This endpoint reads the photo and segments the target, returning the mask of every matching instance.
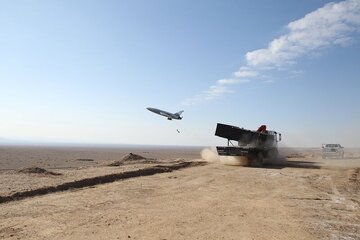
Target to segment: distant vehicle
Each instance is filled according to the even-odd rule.
[[[165,117],[169,120],[176,119],[176,120],[180,120],[182,119],[181,115],[184,111],[183,110],[176,113],[170,113],[166,111],[154,108],[148,107],[147,110]]]
[[[342,158],[344,157],[344,151],[343,147],[339,144],[323,144],[322,147],[322,158],[324,159],[329,157],[333,157]]]

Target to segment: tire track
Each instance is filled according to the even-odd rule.
[[[7,196],[0,196],[0,204],[20,200],[31,197],[44,195],[57,192],[66,191],[72,189],[78,189],[97,185],[104,184],[126,179],[144,176],[148,176],[161,173],[165,173],[175,171],[184,168],[207,165],[205,162],[184,162],[171,165],[159,165],[152,167],[131,171],[100,176],[78,180],[61,184],[56,186],[46,187],[31,190],[27,191],[17,192],[11,195]]]

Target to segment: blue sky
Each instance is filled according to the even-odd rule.
[[[360,85],[360,0],[334,1],[247,1],[168,1],[162,0],[144,1],[8,1],[0,0],[0,138],[47,142],[109,143],[193,145],[208,145],[225,144],[224,140],[214,136],[216,123],[221,122],[255,130],[260,124],[267,124],[269,128],[282,132],[284,146],[317,146],[329,142],[340,143],[348,147],[360,147],[360,99],[359,95]],[[183,121],[169,121],[146,110],[146,107],[155,107],[174,112],[185,109]]]

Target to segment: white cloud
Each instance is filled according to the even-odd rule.
[[[185,105],[192,105],[209,100],[212,100],[221,96],[227,93],[232,93],[235,91],[229,90],[226,86],[218,85],[212,85],[206,90],[199,94],[194,97],[186,99],[182,104]]]
[[[247,64],[252,67],[271,66],[276,67],[285,65],[295,63],[298,58],[314,51],[335,45],[347,45],[352,41],[354,32],[360,32],[360,0],[348,0],[337,3],[330,3],[308,14],[304,17],[298,20],[291,22],[287,25],[288,33],[275,39],[269,43],[268,47],[264,49],[259,49],[246,53]]]
[[[238,79],[232,78],[230,79],[221,79],[217,81],[217,84],[221,85],[225,85],[236,84],[247,83],[251,81],[248,79]]]
[[[263,81],[263,83],[274,83],[274,81],[270,79],[268,80]]]
[[[234,92],[229,90],[224,86],[214,85],[212,86],[210,86],[208,90],[207,90],[202,93],[211,97],[216,97],[220,95],[225,93],[229,93]]]
[[[259,74],[255,71],[244,70],[240,69],[240,70],[234,73],[234,76],[238,78],[245,78],[254,77],[258,75]]]
[[[333,46],[345,46],[349,44],[354,40],[354,36],[360,33],[360,0],[348,0],[337,3],[330,3],[306,15],[300,19],[289,23],[287,26],[288,33],[273,40],[269,43],[267,48],[259,49],[246,53],[245,57],[246,61],[246,65],[241,67],[238,72],[234,72],[232,78],[218,80],[215,85],[211,86],[208,90],[192,98],[187,99],[183,104],[187,105],[191,105],[213,99],[232,92],[226,87],[229,85],[240,84],[250,82],[249,78],[264,79],[263,83],[273,83],[274,80],[263,74],[263,71],[270,70],[275,68],[280,71],[285,70],[289,64],[295,64],[298,58],[308,55],[314,56],[322,49]],[[296,76],[297,72],[293,72],[291,76]]]

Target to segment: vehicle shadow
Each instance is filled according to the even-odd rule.
[[[320,169],[321,167],[321,163],[319,162],[308,161],[294,160],[290,160],[286,158],[281,158],[283,159],[278,159],[278,161],[272,162],[268,162],[262,167],[265,168],[274,169],[293,168],[315,169]]]
[[[304,161],[290,160],[292,161],[286,160],[284,165],[286,165],[283,167],[294,168],[300,168],[315,169],[319,169],[321,168],[320,164],[322,163],[318,162]]]

